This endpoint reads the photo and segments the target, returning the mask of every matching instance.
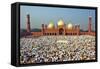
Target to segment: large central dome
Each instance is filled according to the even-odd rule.
[[[60,27],[64,26],[64,23],[62,19],[61,18],[58,22],[58,27]]]

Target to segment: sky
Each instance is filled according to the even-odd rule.
[[[52,7],[48,7],[34,6],[26,6],[22,5],[21,7],[20,5],[20,28],[22,29],[26,29],[26,17],[28,13],[30,15],[30,19],[31,29],[37,28],[41,28],[41,24],[47,24],[47,25],[51,22],[49,21],[53,21],[55,26],[56,26],[59,20],[60,19],[62,19],[63,20],[65,24],[72,23],[74,25],[79,24],[81,29],[85,30],[89,29],[87,28],[88,26],[88,17],[91,16],[92,16],[92,30],[95,30],[95,10],[91,9],[82,9],[70,8],[66,8]]]

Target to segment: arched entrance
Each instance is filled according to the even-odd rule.
[[[59,35],[63,35],[64,30],[62,29],[64,28],[60,28],[59,31]]]

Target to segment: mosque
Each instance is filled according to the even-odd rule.
[[[30,25],[31,27],[30,22],[30,16],[28,13],[27,18],[27,22],[26,27],[27,25],[26,30],[27,31],[26,34],[29,33],[28,35],[31,34],[33,36],[43,36],[47,35],[48,36],[53,35],[57,36],[55,35],[67,35],[65,36],[70,35],[79,35],[77,36],[82,35],[90,35],[95,36],[95,32],[93,31],[92,30],[92,18],[93,17],[89,16],[88,27],[88,31],[80,31],[80,25],[73,25],[70,23],[66,25],[62,19],[59,20],[57,24],[57,25],[56,27],[52,21],[48,24],[49,25],[43,24],[41,26],[41,31],[35,32],[31,32],[31,28]]]

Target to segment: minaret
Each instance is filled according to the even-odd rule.
[[[42,26],[42,33],[44,36],[44,28],[45,28],[43,23]]]
[[[92,18],[93,17],[89,16],[88,28],[88,32],[91,32],[92,24]]]
[[[47,29],[47,25],[45,23],[45,29]]]
[[[28,13],[27,18],[27,30],[26,28],[27,32],[31,32],[30,29],[30,15]]]

